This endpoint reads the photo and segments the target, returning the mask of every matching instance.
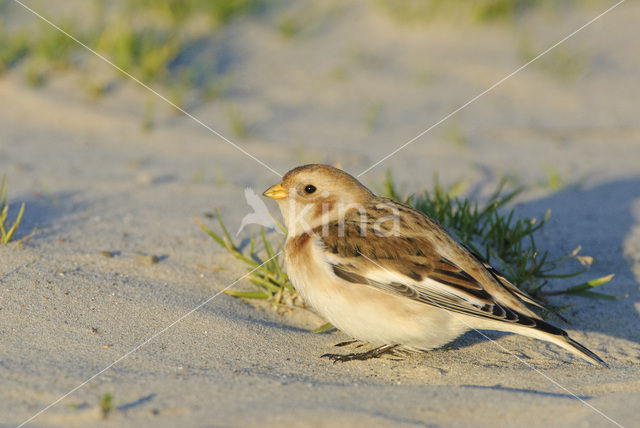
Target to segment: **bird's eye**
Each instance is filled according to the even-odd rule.
[[[316,187],[312,185],[307,185],[304,190],[307,194],[311,194],[315,192],[316,191]]]

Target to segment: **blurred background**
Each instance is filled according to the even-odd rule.
[[[422,0],[315,1],[209,0],[84,0],[59,2],[29,1],[28,6],[219,132],[244,146],[267,144],[271,152],[285,150],[287,162],[272,159],[284,170],[296,163],[337,160],[356,169],[365,168],[428,127],[613,4],[606,1],[491,0],[457,1]],[[630,31],[637,5],[625,4],[626,12],[614,12],[549,52],[530,66],[429,133],[384,166],[408,165],[420,168],[434,152],[456,159],[467,156],[469,146],[489,149],[500,159],[500,145],[512,145],[534,140],[541,146],[525,149],[524,158],[546,149],[553,150],[575,139],[600,139],[603,127],[624,135],[635,122],[637,81],[638,55],[627,49],[634,41]],[[196,129],[199,125],[12,0],[0,1],[0,71],[27,86],[47,91],[59,100],[71,99],[135,119],[144,132],[159,132],[180,123]],[[525,177],[557,184],[590,173],[580,165],[570,174],[550,158],[538,165],[547,177]],[[500,173],[518,177],[518,160],[500,169]],[[482,150],[466,161],[481,165],[485,162]],[[210,144],[226,144],[212,134]]]

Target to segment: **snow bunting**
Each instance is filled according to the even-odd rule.
[[[441,347],[470,329],[512,332],[551,342],[564,348],[594,364],[606,365],[598,356],[569,337],[565,331],[549,324],[525,306],[525,302],[542,307],[539,303],[507,281],[504,277],[448,234],[436,221],[406,205],[375,195],[349,174],[330,166],[314,164],[302,166],[289,171],[280,182],[265,191],[264,195],[277,201],[288,229],[288,235],[285,246],[285,265],[291,281],[307,303],[334,326],[356,339],[377,346],[369,352],[344,355],[324,354],[336,361],[372,358],[396,348],[422,351]]]

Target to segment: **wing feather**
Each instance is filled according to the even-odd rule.
[[[544,323],[524,306],[521,299],[525,294],[503,279],[501,275],[469,253],[464,269],[457,263],[437,252],[439,228],[432,239],[425,233],[402,233],[391,236],[379,236],[369,229],[363,237],[362,227],[370,227],[371,222],[363,226],[359,217],[351,220],[347,217],[342,225],[337,223],[326,226],[316,234],[321,241],[326,260],[331,264],[334,274],[345,281],[372,287],[388,293],[412,299],[422,303],[463,314],[482,318],[509,322],[531,327]],[[520,303],[515,307],[499,302],[483,284],[489,281],[494,288],[498,287]]]

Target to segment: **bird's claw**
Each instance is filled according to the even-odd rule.
[[[337,343],[338,344],[332,345],[335,347],[341,347],[353,344],[354,343],[358,342],[357,338],[352,340],[350,340]],[[324,355],[328,355],[330,354],[326,354]]]
[[[334,362],[344,362],[356,360],[366,360],[379,357],[385,353],[389,352],[394,350],[398,345],[385,345],[366,352],[360,353],[353,353],[344,355],[327,353],[322,355],[321,358],[328,358]]]
[[[346,354],[348,355],[334,354],[328,353],[326,354],[321,355],[321,358],[326,358],[330,359],[333,363],[350,361],[356,358],[352,357],[357,354]]]

